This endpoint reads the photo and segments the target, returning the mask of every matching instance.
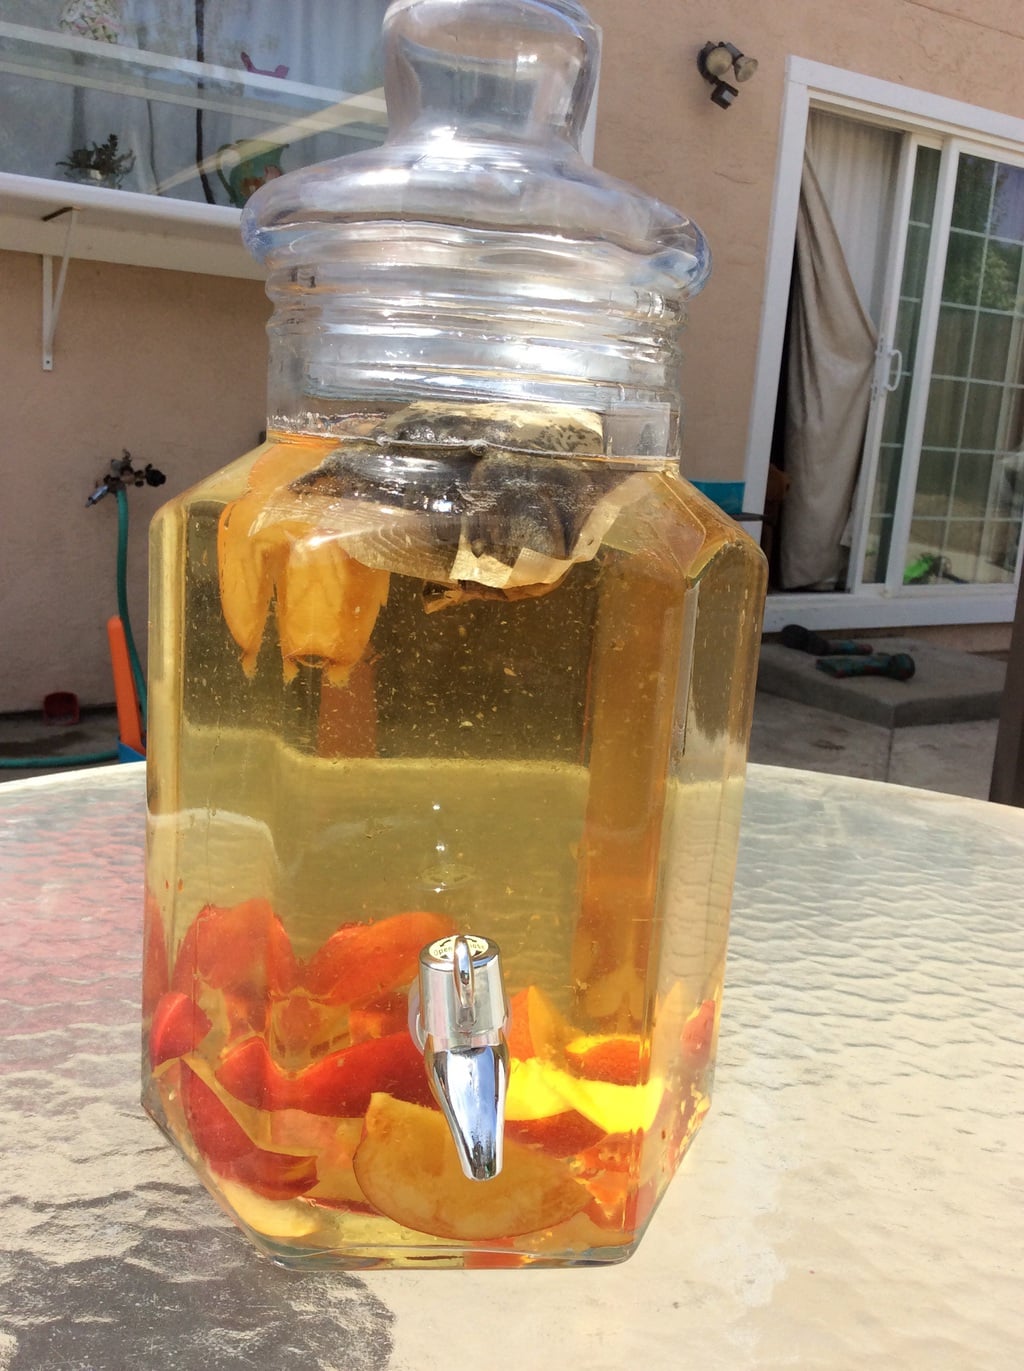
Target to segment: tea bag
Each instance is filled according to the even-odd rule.
[[[315,496],[320,503],[319,527],[343,535],[348,552],[368,565],[419,577],[426,583],[425,606],[431,611],[469,599],[515,599],[542,595],[559,583],[575,563],[592,559],[619,511],[639,495],[641,485],[629,471],[602,459],[590,463],[568,462],[553,453],[603,457],[604,434],[601,417],[591,411],[550,406],[470,403],[457,410],[431,402],[417,402],[389,415],[373,439],[345,440],[312,471],[291,484],[289,492],[300,500]],[[391,511],[384,522],[368,506]]]
[[[468,402],[455,411],[450,404],[421,400],[393,413],[383,425],[383,433],[397,442],[407,442],[426,447],[450,445],[479,447],[481,454],[485,448],[509,448],[524,451],[570,453],[600,455],[604,452],[603,421],[597,413],[582,408],[510,403]]]

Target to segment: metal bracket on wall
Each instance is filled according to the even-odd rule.
[[[66,206],[43,217],[43,222],[50,222],[64,215],[69,216],[56,287],[54,289],[54,256],[44,253],[42,261],[42,370],[53,371],[53,345],[65,286],[73,233],[79,211],[77,207]]]

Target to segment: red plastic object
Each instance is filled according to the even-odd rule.
[[[80,719],[79,701],[76,694],[69,692],[53,692],[44,697],[42,707],[43,719],[46,724],[53,725],[62,725],[77,724]]]

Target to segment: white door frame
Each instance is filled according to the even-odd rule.
[[[889,126],[959,138],[980,137],[996,156],[1003,150],[1019,158],[1024,150],[1024,120],[972,105],[791,55],[787,62],[758,351],[746,457],[744,502],[749,509],[762,508],[767,484],[789,298],[808,114],[811,104]],[[764,627],[770,633],[795,620],[811,628],[878,627],[1013,621],[1016,595],[1014,586],[862,587],[854,593],[780,593],[769,596]]]

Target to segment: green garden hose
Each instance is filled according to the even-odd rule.
[[[120,755],[116,748],[107,751],[61,757],[48,756],[44,757],[9,759],[11,758],[0,758],[0,769],[50,769],[66,767],[83,767],[95,764],[117,761]]]
[[[118,611],[124,627],[127,647],[137,694],[143,732],[145,733],[148,703],[145,676],[137,650],[130,622],[127,599],[128,502],[126,491],[122,485],[116,491],[118,514],[117,577],[117,591]]]

